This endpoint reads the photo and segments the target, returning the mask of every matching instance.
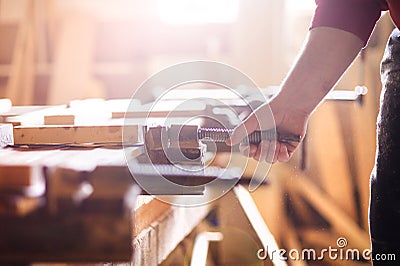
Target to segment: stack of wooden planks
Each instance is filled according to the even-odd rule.
[[[64,113],[80,109],[83,103],[74,103],[79,107],[69,108],[67,106],[15,107],[0,115],[5,124],[1,124],[0,175],[0,261],[6,262],[65,261],[131,261],[133,256],[133,219],[132,212],[135,206],[136,198],[141,191],[132,178],[125,160],[142,154],[142,146],[122,149],[124,123],[110,121],[106,115],[99,114],[97,120],[91,120],[92,116],[76,111],[76,117],[83,117],[92,122],[85,125],[82,121],[74,119],[74,123],[68,123]],[[125,140],[132,144],[139,143],[139,134],[137,125],[126,125]],[[89,106],[94,101],[88,101]]]

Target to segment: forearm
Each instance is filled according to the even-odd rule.
[[[271,109],[281,109],[280,107],[290,108],[292,111],[306,114],[310,114],[322,100],[340,78],[359,52],[362,47],[362,41],[354,34],[333,28],[321,27],[310,30],[306,43],[296,62],[282,84],[281,91],[277,97],[271,102]]]
[[[236,127],[228,144],[237,144],[249,133],[260,128],[260,118],[261,120],[271,109],[275,120],[276,130],[281,133],[289,133],[301,136],[304,136],[309,116],[339,79],[354,59],[360,50],[363,44],[360,38],[353,34],[345,31],[332,28],[318,27],[311,30],[304,47],[293,67],[282,84],[280,93],[268,104],[263,105],[259,108],[242,123]],[[273,148],[273,154],[268,153],[272,150],[269,143],[263,143],[257,146],[252,145],[244,152],[258,160],[265,160],[269,162],[274,162],[278,160],[282,162],[289,160],[299,143],[280,143],[279,140]]]

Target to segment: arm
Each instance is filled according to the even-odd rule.
[[[332,88],[355,58],[362,47],[363,43],[361,39],[352,33],[337,29],[326,27],[316,27],[310,31],[304,47],[294,65],[281,86],[281,91],[269,104],[273,114],[278,132],[292,133],[304,136],[309,116]],[[235,129],[228,144],[238,144],[246,135],[246,130],[250,133],[260,128],[254,113]],[[294,144],[290,145],[277,142],[273,161],[288,161],[299,144]],[[263,145],[249,147],[248,154],[258,160],[265,160],[267,155],[263,152]],[[261,112],[263,108],[268,108],[268,104],[264,104],[254,112]]]

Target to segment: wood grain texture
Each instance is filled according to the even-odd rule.
[[[138,126],[133,125],[131,126],[125,126],[125,132],[124,130],[124,126],[113,125],[109,126],[39,126],[35,127],[23,126],[14,127],[14,144],[62,144],[71,143],[75,144],[86,143],[121,143],[124,136],[124,141],[128,141],[131,143],[136,143],[139,141],[138,132]],[[123,131],[127,134],[123,136]]]
[[[135,211],[135,221],[137,221],[135,227],[135,234],[134,245],[135,249],[134,258],[135,265],[157,265],[163,262],[168,256],[187,235],[203,220],[210,210],[210,206],[206,205],[197,207],[182,207],[172,206],[156,199],[153,199],[142,205]]]
[[[44,117],[44,125],[74,125],[75,121],[75,116],[73,115],[47,115],[45,116]]]

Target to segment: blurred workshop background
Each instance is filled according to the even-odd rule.
[[[15,104],[59,104],[75,98],[98,97],[115,98],[130,97],[135,89],[148,77],[166,66],[183,61],[200,59],[221,61],[236,67],[251,77],[261,87],[279,84],[289,67],[306,34],[314,2],[310,0],[262,1],[248,1],[232,0],[206,1],[152,0],[146,1],[124,0],[109,1],[105,0],[38,0],[34,1],[20,0],[2,0],[0,8],[1,32],[1,52],[0,56],[1,70],[1,96],[10,96]]]
[[[143,81],[166,66],[188,60],[214,60],[234,66],[250,77],[262,88],[280,84],[299,50],[307,33],[315,2],[311,0],[140,0],[0,0],[0,98],[10,98],[14,105],[63,104],[75,99],[96,98],[129,98]],[[378,109],[380,88],[379,63],[389,34],[393,26],[389,17],[385,14],[379,22],[368,45],[334,90],[354,91],[357,86],[366,86],[369,92],[359,100],[328,100],[320,106],[312,118],[306,141],[288,165],[277,164],[273,166],[270,173],[271,186],[263,187],[252,194],[265,220],[279,243],[286,248],[314,247],[319,248],[335,246],[338,237],[345,237],[350,247],[362,249],[369,247],[367,215],[368,209],[369,174],[373,165],[375,146],[375,121]]]

